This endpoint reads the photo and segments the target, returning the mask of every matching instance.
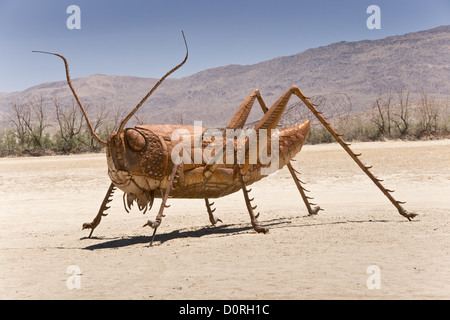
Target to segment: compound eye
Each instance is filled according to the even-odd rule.
[[[142,151],[146,148],[147,144],[147,141],[143,134],[137,130],[132,128],[129,128],[125,130],[125,139],[127,144],[132,150],[137,151]]]

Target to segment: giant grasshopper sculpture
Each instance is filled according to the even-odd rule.
[[[122,189],[124,206],[127,213],[135,201],[140,211],[146,212],[152,205],[155,197],[162,198],[160,208],[155,220],[149,220],[144,226],[149,226],[154,229],[150,244],[152,244],[158,227],[160,226],[168,198],[200,198],[205,200],[210,222],[214,225],[221,220],[214,217],[212,204],[208,199],[221,197],[242,190],[253,228],[257,233],[265,233],[269,230],[258,222],[259,213],[255,215],[254,211],[257,206],[252,206],[248,186],[267,176],[262,172],[265,167],[259,159],[254,163],[250,163],[248,153],[251,148],[248,136],[242,141],[232,140],[234,152],[233,161],[189,163],[178,163],[170,156],[176,145],[171,139],[173,131],[182,130],[193,138],[198,128],[192,126],[164,124],[143,125],[125,129],[125,125],[164,80],[185,63],[188,57],[188,47],[183,33],[186,50],[186,55],[183,61],[163,76],[127,116],[123,119],[117,131],[110,134],[107,141],[103,141],[95,132],[89,120],[86,112],[71,82],[66,58],[60,54],[41,51],[33,51],[57,56],[64,60],[67,82],[86,120],[91,134],[101,145],[105,146],[109,177],[112,181],[98,212],[92,222],[82,224],[83,229],[91,229],[89,237],[91,237],[94,229],[98,226],[107,209],[116,188]],[[226,129],[243,129],[254,102],[257,100],[264,114],[253,129],[258,133],[257,140],[263,139],[260,133],[263,129],[270,138],[293,94],[299,98],[350,156],[391,202],[397,209],[400,214],[410,220],[415,217],[416,213],[409,213],[400,205],[405,203],[398,201],[390,194],[394,191],[386,189],[370,171],[370,167],[363,164],[359,158],[362,154],[355,154],[341,137],[330,125],[316,107],[296,86],[292,86],[268,109],[259,91],[255,90],[245,99],[229,123]],[[286,166],[289,171],[310,215],[316,214],[321,208],[310,202],[305,189],[290,162],[301,149],[308,135],[311,124],[307,121],[298,125],[278,130],[279,156],[276,170]],[[246,156],[244,163],[236,163],[236,154],[242,147]],[[208,139],[196,147],[203,151],[214,142]],[[225,143],[221,151],[215,154],[214,159],[222,158],[225,151]],[[201,134],[205,134],[205,128],[200,127]]]

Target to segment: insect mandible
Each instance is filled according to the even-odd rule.
[[[242,129],[256,100],[265,114],[253,128],[256,135],[256,144],[251,142],[250,136],[245,134],[242,140],[236,136],[219,142],[214,139],[203,139],[207,128],[182,125],[162,124],[140,125],[133,128],[125,128],[126,124],[165,79],[183,65],[188,60],[188,46],[183,32],[183,37],[186,48],[186,55],[183,61],[165,74],[123,120],[118,129],[110,134],[106,142],[95,133],[84,108],[71,82],[66,58],[60,54],[42,51],[33,51],[57,56],[64,60],[67,82],[86,120],[90,132],[94,139],[106,148],[108,171],[111,182],[97,215],[92,222],[84,223],[82,229],[91,229],[89,238],[104,216],[116,187],[123,191],[123,203],[127,213],[135,202],[140,211],[146,212],[152,205],[155,197],[161,197],[162,201],[155,220],[149,220],[144,225],[154,229],[150,244],[154,241],[156,230],[160,226],[168,198],[204,198],[210,222],[214,225],[221,220],[214,217],[210,199],[217,198],[242,190],[252,226],[257,233],[265,233],[269,230],[260,224],[249,194],[251,190],[247,187],[268,175],[263,173],[267,166],[259,156],[260,143],[263,139],[266,144],[266,153],[269,155],[272,138],[276,133],[278,153],[276,170],[287,167],[306,207],[309,215],[317,214],[321,208],[310,202],[312,198],[306,195],[307,190],[303,186],[291,162],[306,141],[310,127],[309,121],[277,131],[277,125],[291,97],[296,95],[364,172],[375,184],[397,209],[400,214],[410,220],[418,214],[408,212],[400,205],[405,203],[395,200],[390,189],[386,189],[365,164],[359,158],[362,154],[355,154],[341,137],[330,125],[312,102],[294,85],[287,91],[268,109],[258,89],[255,89],[242,103],[228,125],[223,131]],[[209,161],[202,160],[196,162],[176,161],[172,156],[177,145],[172,138],[175,131],[181,132],[190,139],[201,142],[193,146],[191,156],[199,151],[203,152],[214,145],[215,151]],[[257,154],[257,160],[252,162],[249,155],[252,151]],[[243,161],[237,161],[237,156],[240,151],[245,157]],[[232,152],[232,157],[226,157],[229,153],[230,144]]]

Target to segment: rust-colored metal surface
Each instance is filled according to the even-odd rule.
[[[395,200],[392,195],[393,191],[385,188],[359,158],[360,154],[355,154],[302,92],[294,85],[287,91],[268,109],[258,89],[254,90],[242,103],[226,128],[216,130],[212,138],[205,127],[166,124],[141,125],[134,128],[124,128],[127,122],[164,80],[168,76],[183,65],[188,57],[188,53],[183,61],[167,73],[158,82],[121,123],[118,130],[110,134],[107,141],[103,141],[94,131],[83,106],[74,89],[70,79],[67,60],[61,55],[47,52],[41,52],[56,55],[65,62],[67,82],[86,119],[92,135],[97,141],[106,147],[106,154],[109,176],[112,182],[97,215],[92,222],[83,224],[83,229],[91,229],[89,237],[100,222],[107,209],[115,188],[122,190],[125,210],[129,211],[132,205],[136,203],[139,209],[145,213],[152,205],[155,197],[162,197],[162,202],[156,220],[150,220],[144,225],[154,228],[152,243],[157,229],[161,222],[168,198],[204,198],[210,222],[214,225],[221,220],[214,217],[209,198],[218,198],[242,190],[253,228],[256,232],[266,233],[268,229],[260,225],[254,212],[256,206],[252,206],[249,186],[267,176],[267,169],[277,170],[287,166],[310,215],[317,214],[321,208],[310,202],[311,198],[306,195],[306,190],[290,162],[300,151],[306,140],[310,129],[309,121],[287,128],[276,130],[279,121],[291,97],[296,95],[331,134],[350,156],[391,202],[403,216],[410,220],[417,214],[408,212],[401,206],[402,202]],[[249,135],[238,136],[245,124],[255,101],[259,104],[264,114]],[[270,164],[260,155],[263,148],[266,156],[271,158]],[[187,148],[180,148],[180,136],[187,144]],[[204,153],[210,154],[209,158],[205,160]],[[227,136],[230,131],[235,135]],[[243,158],[238,155],[243,154]]]

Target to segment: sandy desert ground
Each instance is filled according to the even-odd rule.
[[[399,200],[406,201],[405,208],[420,215],[411,223],[401,216],[392,205],[337,144],[305,146],[293,164],[318,204],[325,209],[316,216],[308,216],[297,190],[286,168],[252,186],[260,222],[270,228],[269,234],[256,234],[251,227],[241,191],[215,201],[216,215],[224,221],[215,227],[210,226],[203,200],[171,200],[153,247],[148,247],[152,229],[141,227],[149,218],[149,211],[144,217],[137,209],[126,214],[122,204],[122,193],[117,191],[108,214],[94,232],[94,238],[87,239],[88,231],[81,229],[81,223],[91,221],[96,214],[110,182],[106,172],[106,162],[103,154],[94,154],[32,158],[0,158],[0,299],[450,299],[449,216],[450,210],[450,140],[439,141],[360,143],[351,145],[354,152],[363,152],[362,161],[372,165],[374,174],[383,179],[386,187],[397,190],[393,195]],[[156,200],[150,215],[154,219],[160,202]]]

